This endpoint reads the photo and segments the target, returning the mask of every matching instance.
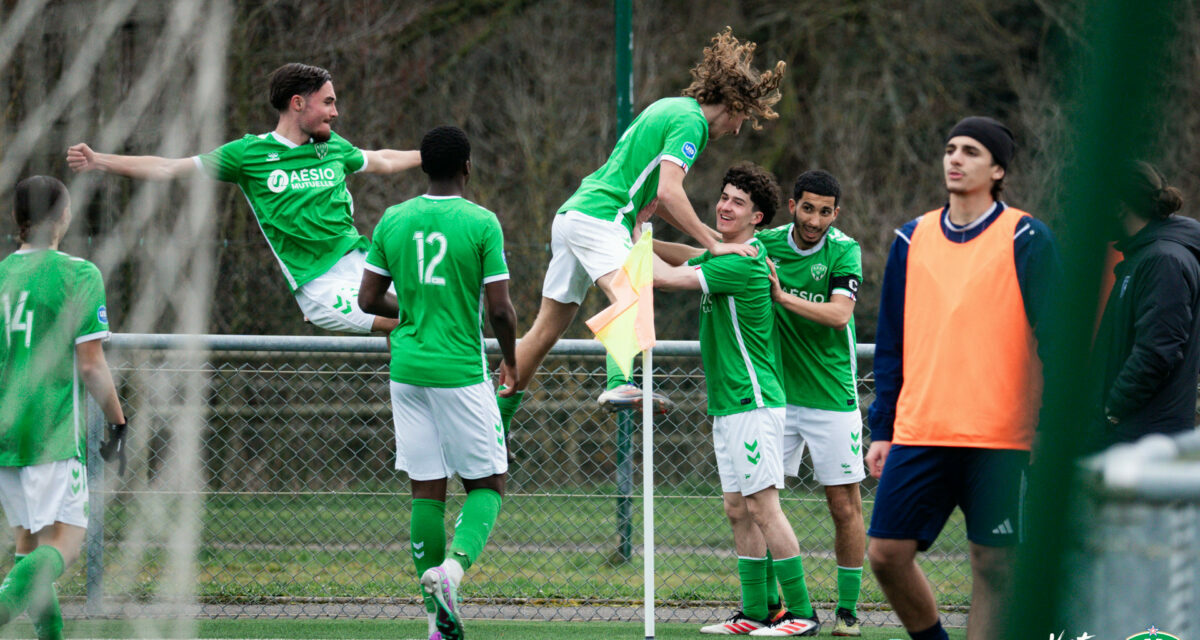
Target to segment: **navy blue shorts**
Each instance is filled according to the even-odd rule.
[[[977,544],[996,547],[1014,545],[1022,540],[1022,516],[1029,456],[1027,451],[987,449],[964,447],[914,446],[894,444],[890,449],[877,490],[868,535],[877,538],[916,540],[920,551],[926,551],[937,538],[955,507],[961,507],[965,517],[968,540]]]

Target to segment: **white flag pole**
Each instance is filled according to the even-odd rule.
[[[654,409],[652,396],[653,366],[652,347],[643,351],[642,406],[643,430],[643,512],[645,628],[645,639],[652,640],[655,634],[655,570],[654,517],[653,505],[654,493],[653,419]],[[652,225],[648,222],[643,224],[643,233],[651,231]]]

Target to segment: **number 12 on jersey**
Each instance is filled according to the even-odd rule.
[[[417,246],[418,272],[419,278],[422,284],[444,286],[446,281],[443,277],[434,275],[435,269],[444,258],[447,250],[447,238],[440,232],[434,232],[426,236],[424,232],[419,231],[414,233],[413,238]],[[437,252],[426,266],[425,245],[433,245],[438,244]]]
[[[34,310],[25,310],[29,291],[21,291],[15,309],[12,307],[10,296],[6,293],[0,296],[0,306],[2,306],[6,342],[6,346],[12,347],[12,333],[24,331],[25,336],[24,344],[28,349],[31,345]]]

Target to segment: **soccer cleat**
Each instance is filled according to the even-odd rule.
[[[815,609],[812,618],[802,618],[789,611],[784,612],[782,616],[762,628],[749,632],[751,636],[785,637],[790,636],[817,636],[821,627]]]
[[[738,611],[723,622],[705,626],[700,629],[701,634],[722,635],[747,635],[757,629],[765,628],[768,624],[764,621],[756,620],[745,616],[742,611]]]
[[[429,569],[422,575],[421,582],[423,589],[432,596],[436,606],[436,621],[437,633],[436,637],[440,640],[460,640],[464,639],[464,633],[457,609],[457,587],[442,567],[438,566]]]
[[[859,621],[855,614],[848,609],[840,607],[835,611],[835,622],[832,634],[834,636],[851,636],[856,637],[861,636],[861,629]]]
[[[642,405],[642,389],[632,384],[627,383],[606,391],[599,396],[598,401],[601,407],[610,412],[625,410],[639,410]],[[651,397],[654,404],[654,414],[665,414],[673,407],[673,403],[664,396],[652,392]]]
[[[443,636],[440,631],[436,631],[429,636],[428,640],[443,640]]]

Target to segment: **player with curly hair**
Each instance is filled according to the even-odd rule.
[[[722,489],[724,510],[733,530],[743,607],[726,620],[700,628],[701,633],[720,635],[788,636],[816,635],[821,627],[809,597],[797,539],[779,503],[779,488],[783,486],[785,469],[784,453],[785,395],[779,357],[781,347],[772,298],[767,252],[754,232],[770,223],[779,207],[781,192],[773,175],[753,163],[741,163],[727,170],[716,209],[716,226],[725,243],[747,244],[762,249],[754,257],[737,254],[718,255],[687,245],[655,241],[655,286],[668,289],[701,291],[700,342],[708,389],[708,412],[713,418],[712,437]],[[775,578],[782,589],[787,609],[779,607]]]
[[[714,255],[734,254],[753,256],[756,250],[740,243],[721,243],[719,234],[700,221],[683,188],[683,180],[710,140],[737,133],[748,119],[754,129],[760,128],[758,120],[773,120],[785,63],[779,60],[772,71],[758,71],[752,64],[756,43],[739,41],[728,27],[713,38],[700,63],[690,71],[694,81],[678,97],[659,99],[644,110],[622,135],[606,163],[582,181],[579,189],[557,210],[552,227],[552,256],[544,279],[542,305],[531,328],[518,344],[516,376],[501,376],[500,404],[505,429],[542,361],[572,321],[593,282],[614,302],[611,284],[631,248],[635,219],[645,207],[690,236]],[[642,392],[622,378],[613,377],[600,403],[609,406],[637,406]]]

